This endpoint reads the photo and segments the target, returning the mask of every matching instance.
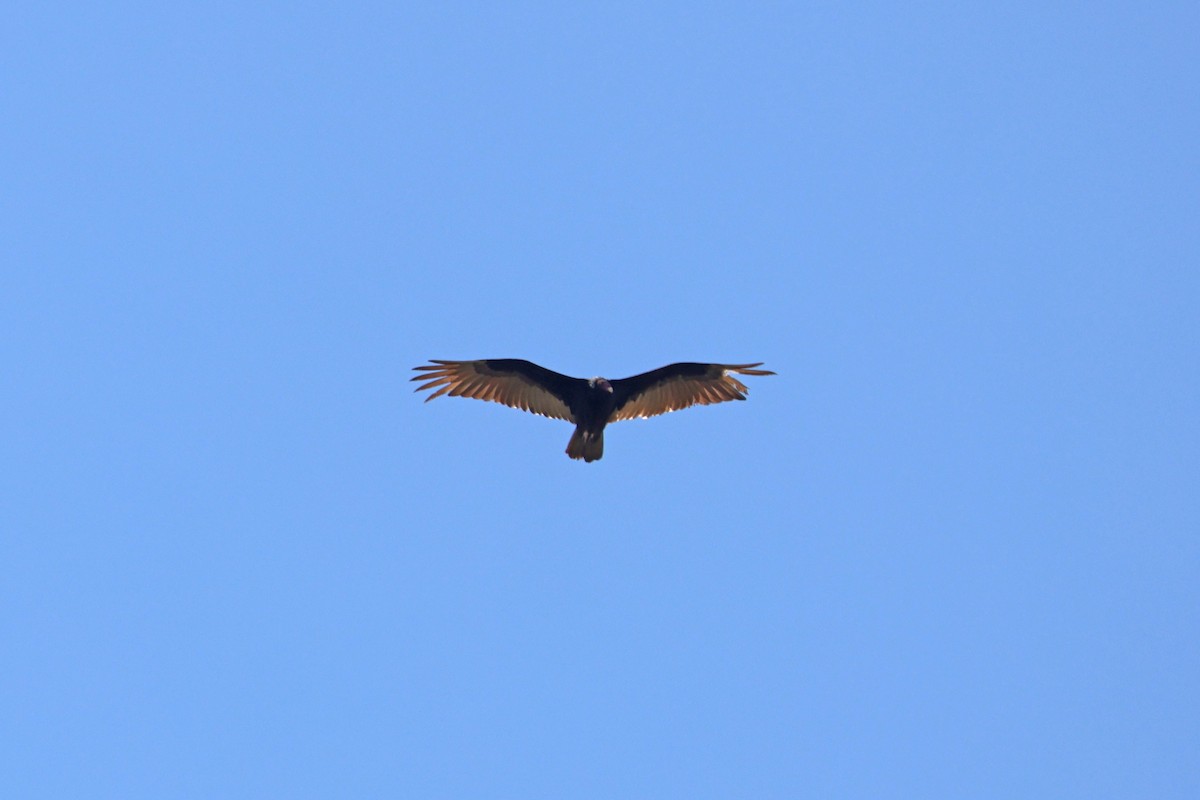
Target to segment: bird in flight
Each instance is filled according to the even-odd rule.
[[[744,399],[748,388],[734,375],[753,376],[775,375],[772,371],[757,369],[763,362],[744,364],[677,363],[627,378],[611,380],[600,377],[584,379],[563,375],[522,359],[500,359],[462,361],[436,360],[413,369],[420,373],[410,380],[423,382],[415,391],[435,389],[425,401],[444,395],[468,397],[495,402],[543,416],[569,421],[577,425],[565,452],[570,458],[593,462],[603,457],[603,429],[610,422],[654,416],[699,404],[704,405]]]

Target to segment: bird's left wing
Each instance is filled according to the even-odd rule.
[[[732,365],[728,364],[685,363],[673,364],[632,377],[613,381],[615,409],[609,421],[649,417],[699,404],[710,404],[733,400],[744,400],[748,388],[733,375],[774,375],[772,371],[756,369],[761,363]]]
[[[491,401],[540,415],[575,422],[574,416],[569,407],[571,395],[578,385],[587,382],[557,373],[525,360],[511,359],[493,359],[468,361],[432,360],[431,364],[415,367],[421,373],[410,380],[424,382],[416,391],[438,388],[426,398],[426,402],[441,395],[460,396]]]

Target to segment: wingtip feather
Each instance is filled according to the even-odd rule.
[[[754,376],[758,376],[777,375],[774,371],[769,370],[755,369],[756,367],[760,367],[764,362],[757,362],[748,364],[730,365],[726,366],[726,370],[740,374]]]

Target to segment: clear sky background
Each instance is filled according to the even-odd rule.
[[[0,636],[0,795],[13,798],[1192,798],[1200,796],[1200,56],[1200,13],[1194,3],[852,4],[203,3],[22,4],[0,29],[0,366]],[[604,460],[586,466],[563,455],[571,426],[473,400],[422,401],[407,378],[425,358],[523,357],[570,375],[622,377],[678,360],[765,361],[779,376],[750,379],[750,400],[610,427]]]

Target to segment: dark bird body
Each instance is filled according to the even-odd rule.
[[[414,368],[421,373],[411,380],[423,382],[416,391],[438,388],[425,401],[444,395],[469,397],[495,402],[548,417],[566,420],[577,425],[565,452],[572,458],[591,462],[603,457],[603,430],[609,422],[649,417],[695,405],[746,399],[747,387],[733,375],[774,375],[771,371],[756,369],[761,363],[731,365],[681,362],[627,378],[610,381],[604,378],[581,379],[563,375],[521,359],[493,359],[469,361],[432,360],[431,364]]]

